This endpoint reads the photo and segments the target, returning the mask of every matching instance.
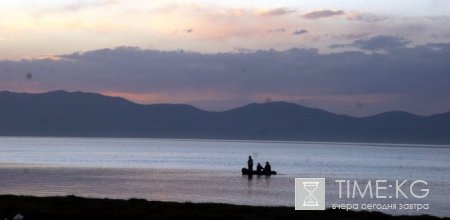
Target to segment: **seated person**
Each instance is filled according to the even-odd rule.
[[[268,163],[270,162],[266,162],[266,164],[264,168],[264,172],[267,173],[271,173],[271,165]]]
[[[259,172],[263,172],[263,168],[259,162],[257,165],[257,170],[258,174]]]

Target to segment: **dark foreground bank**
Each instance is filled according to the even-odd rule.
[[[85,220],[90,219],[194,219],[255,219],[259,220],[270,219],[440,219],[432,216],[393,216],[377,212],[350,212],[342,210],[310,211],[294,211],[293,208],[285,207],[268,207],[246,206],[223,204],[205,204],[148,201],[140,199],[121,200],[109,199],[91,199],[72,196],[62,197],[40,197],[22,196],[2,195],[0,198],[0,219],[11,219],[19,213],[24,216],[24,220],[39,219],[81,219]]]

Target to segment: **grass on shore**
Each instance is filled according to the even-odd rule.
[[[266,207],[208,203],[182,203],[170,202],[148,201],[141,199],[120,200],[116,199],[98,199],[84,198],[72,196],[60,197],[43,197],[0,195],[0,219],[7,219],[11,220],[15,215],[19,213],[24,216],[24,220],[41,219],[51,220],[52,219],[62,219],[66,220],[77,219],[87,220],[90,219],[118,219],[122,220],[127,219],[253,219],[257,220],[274,219],[353,219],[439,219],[431,216],[393,216],[377,212],[357,212],[341,210],[309,211],[296,211],[292,208],[286,207]]]

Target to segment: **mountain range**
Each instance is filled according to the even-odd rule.
[[[157,104],[143,105],[134,103],[120,97],[111,97],[93,93],[57,91],[39,94],[19,93],[4,91],[0,93],[0,136],[41,136],[64,137],[130,137],[208,139],[265,140],[325,141],[342,142],[373,142],[396,143],[450,144],[450,112],[428,116],[421,116],[399,111],[388,112],[368,117],[354,117],[336,114],[318,109],[310,108],[287,102],[274,102],[258,104],[251,104],[230,110],[218,112],[205,111],[189,105],[177,104]]]

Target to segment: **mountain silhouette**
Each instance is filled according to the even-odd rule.
[[[106,137],[189,138],[226,139],[318,141],[406,143],[441,144],[450,144],[450,112],[425,117],[399,111],[382,113],[374,116],[360,118],[336,114],[318,109],[310,108],[287,102],[275,102],[260,104],[252,104],[226,111],[217,112],[205,111],[189,105],[175,104],[162,104],[140,105],[119,97],[111,97],[93,93],[56,91],[40,94],[18,93],[3,91],[0,95],[0,136],[7,136]]]

